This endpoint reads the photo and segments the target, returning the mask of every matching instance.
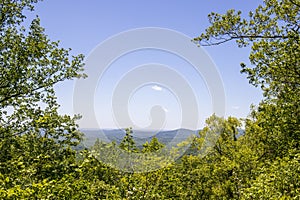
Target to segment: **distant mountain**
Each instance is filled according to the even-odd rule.
[[[180,142],[186,139],[190,136],[193,135],[197,135],[198,131],[199,130],[193,131],[195,130],[181,129],[177,129],[175,130],[169,130],[157,131],[151,130],[147,131],[143,130],[133,130],[133,134],[132,134],[137,146],[140,147],[147,141],[150,142],[153,137],[155,137],[162,143],[166,144],[173,143],[175,144]],[[94,145],[95,141],[98,139],[101,141],[106,142],[110,142],[114,141],[118,144],[120,143],[125,135],[125,130],[121,129],[81,129],[81,130],[84,134],[84,138],[83,145],[88,148]]]
[[[136,143],[137,147],[141,149],[146,141],[150,142],[155,136],[161,143],[172,146],[177,144],[183,141],[189,137],[189,136],[194,135],[198,136],[199,130],[179,129],[175,130],[167,130],[157,131],[151,130],[147,131],[143,130],[133,130],[133,137]],[[94,145],[95,141],[98,139],[104,142],[110,142],[114,141],[118,144],[120,143],[125,135],[125,130],[121,129],[81,129],[80,131],[84,133],[84,139],[82,143],[74,148],[77,150],[81,150],[85,148],[89,148]],[[245,130],[241,129],[238,129],[238,133],[237,138],[244,135]],[[190,149],[185,152],[188,154],[193,154],[194,149]]]

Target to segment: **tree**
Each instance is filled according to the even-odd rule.
[[[119,146],[122,149],[130,153],[138,152],[138,149],[137,148],[134,140],[132,134],[133,133],[132,128],[126,128],[126,130],[125,128],[126,134],[122,140]]]
[[[81,134],[78,130],[75,121],[80,116],[59,115],[58,110],[59,106],[57,102],[54,89],[54,84],[75,78],[86,77],[82,72],[83,68],[83,55],[73,56],[70,55],[70,49],[66,49],[59,47],[59,42],[52,42],[45,34],[44,30],[40,24],[40,19],[37,17],[32,20],[30,25],[26,26],[26,17],[24,13],[28,10],[34,10],[34,5],[39,0],[1,0],[0,9],[0,122],[0,176],[7,177],[5,189],[19,185],[28,185],[38,180],[62,177],[66,173],[73,169],[71,166],[75,159],[75,153],[70,147],[78,144],[81,138]]]
[[[56,101],[55,93],[53,86],[57,83],[66,80],[81,77],[85,75],[80,73],[83,69],[83,55],[74,56],[70,59],[69,53],[70,49],[59,48],[59,42],[51,42],[40,25],[40,21],[38,17],[33,20],[28,28],[24,27],[22,24],[26,18],[23,13],[25,9],[33,10],[33,3],[38,2],[33,0],[13,1],[6,1],[1,1],[1,9],[0,28],[1,32],[0,47],[0,75],[1,79],[0,84],[0,97],[1,121],[0,138],[7,138],[12,136],[23,135],[27,133],[34,132],[39,134],[43,133],[45,137],[52,136],[59,132],[64,135],[63,130],[69,133],[76,132],[71,128],[74,127],[71,117],[65,116],[58,116],[57,111],[59,106]]]
[[[254,185],[249,183],[244,185],[245,189],[242,191],[248,191],[247,195],[241,198],[259,198],[258,193],[251,195],[251,192],[260,191],[269,192],[264,196],[267,198],[297,198],[296,192],[285,192],[285,189],[279,190],[275,189],[278,180],[285,180],[281,188],[287,188],[290,184],[300,187],[300,182],[293,179],[286,179],[282,177],[267,179],[272,183],[265,185],[261,182],[264,176],[259,174],[262,172],[269,174],[280,174],[279,167],[283,162],[284,170],[292,170],[290,163],[294,163],[294,159],[298,159],[299,148],[300,124],[300,112],[299,101],[300,89],[299,85],[300,81],[300,69],[299,65],[300,49],[299,42],[300,22],[300,5],[299,1],[289,0],[264,0],[262,4],[253,12],[249,12],[248,18],[242,18],[242,11],[229,10],[225,15],[214,13],[209,14],[209,21],[212,25],[207,28],[205,33],[194,39],[195,42],[199,42],[200,45],[212,46],[235,40],[239,47],[244,47],[251,46],[251,51],[249,57],[252,66],[247,66],[241,62],[241,72],[247,74],[250,83],[255,86],[260,86],[264,94],[264,98],[257,108],[253,108],[251,114],[246,120],[244,143],[241,149],[251,149],[252,161],[250,162],[256,163],[254,168],[250,168],[251,176],[248,178],[258,181],[253,181]],[[286,172],[290,177],[292,173]]]
[[[264,6],[260,5],[255,12],[249,12],[249,19],[242,19],[241,15],[242,11],[229,10],[226,14],[222,15],[215,13],[209,14],[209,19],[211,26],[200,36],[193,40],[199,41],[201,45],[217,45],[234,39],[241,48],[251,44],[252,50],[249,57],[251,63],[255,66],[254,68],[246,67],[244,63],[241,64],[242,68],[242,72],[247,74],[250,83],[256,86],[261,86],[266,97],[271,98],[278,98],[283,97],[286,92],[290,93],[290,89],[299,92],[299,80],[300,76],[299,71],[299,32],[300,28],[299,23],[300,18],[299,14],[300,4],[292,0],[283,0],[279,1],[273,0],[264,0]]]
[[[143,145],[142,153],[143,151],[143,153],[150,152],[155,152],[163,148],[164,146],[164,144],[160,143],[156,137],[153,137],[150,142],[146,141]]]

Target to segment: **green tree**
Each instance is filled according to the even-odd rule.
[[[128,152],[138,152],[138,148],[137,148],[134,140],[132,134],[133,133],[132,128],[127,128],[125,129],[126,133],[126,134],[122,140],[119,146],[122,149]]]
[[[248,67],[243,63],[241,63],[242,68],[241,72],[247,74],[250,83],[256,86],[260,86],[264,93],[265,98],[258,109],[259,113],[254,114],[253,117],[259,119],[264,130],[269,134],[276,129],[266,130],[270,128],[277,127],[276,135],[281,135],[278,141],[271,141],[270,136],[268,143],[273,143],[273,153],[285,152],[289,149],[283,149],[288,146],[298,147],[299,135],[300,126],[299,119],[300,114],[299,103],[299,99],[300,89],[299,85],[300,79],[300,72],[299,61],[300,56],[299,37],[300,5],[298,1],[288,0],[283,0],[279,1],[273,0],[265,0],[264,5],[260,5],[254,12],[250,12],[247,20],[241,17],[241,11],[230,10],[224,15],[213,13],[209,14],[209,19],[211,26],[199,37],[195,38],[195,41],[199,41],[201,45],[214,45],[223,43],[234,39],[240,47],[251,45],[251,51],[249,57],[251,63],[253,67]]]
[[[160,143],[156,137],[153,137],[150,142],[146,141],[143,145],[142,153],[143,151],[143,153],[150,152],[155,152],[163,148],[164,146],[164,144]]]
[[[82,72],[83,68],[83,55],[73,56],[70,55],[70,49],[65,49],[60,47],[58,42],[52,42],[46,35],[40,24],[40,20],[37,16],[30,22],[26,21],[26,17],[24,13],[28,10],[33,11],[36,0],[1,0],[0,7],[0,116],[0,177],[5,177],[5,181],[1,185],[4,191],[10,191],[9,188],[25,187],[46,178],[51,179],[56,179],[71,171],[74,166],[75,160],[75,152],[70,148],[78,144],[81,138],[81,134],[78,130],[75,121],[80,116],[59,115],[58,110],[59,106],[57,102],[54,89],[54,84],[75,78],[86,77]]]
[[[260,86],[265,97],[257,108],[252,107],[252,113],[246,120],[245,135],[239,148],[249,156],[250,163],[254,164],[239,176],[245,176],[249,179],[243,186],[241,197],[246,199],[253,198],[260,198],[259,194],[263,194],[264,198],[272,199],[287,198],[298,198],[297,192],[287,189],[291,184],[291,188],[296,188],[300,186],[300,181],[292,178],[294,175],[292,171],[299,166],[292,167],[291,163],[295,163],[299,150],[300,122],[300,112],[299,101],[300,89],[299,85],[300,81],[300,69],[299,65],[300,49],[299,43],[300,35],[299,16],[300,6],[299,1],[291,0],[264,0],[262,4],[253,12],[249,13],[247,18],[242,18],[242,11],[230,10],[225,14],[210,13],[209,18],[211,26],[207,28],[205,33],[194,39],[197,42],[201,45],[218,45],[235,39],[239,47],[251,47],[249,58],[251,66],[247,66],[241,62],[241,72],[246,74],[250,83],[257,87]],[[268,184],[263,184],[263,180],[267,174],[274,174],[277,178],[268,178]],[[277,177],[281,173],[279,165],[284,170],[283,174],[287,174],[289,178],[282,176]],[[280,187],[278,181],[281,182]]]
[[[255,67],[248,67],[243,63],[241,63],[242,68],[242,72],[247,74],[250,83],[256,86],[261,86],[267,99],[278,99],[283,98],[287,100],[297,100],[290,97],[291,93],[299,93],[299,55],[299,22],[300,18],[299,13],[300,5],[298,1],[288,0],[265,0],[264,5],[260,5],[254,12],[250,12],[247,20],[241,17],[242,11],[229,10],[226,14],[222,15],[215,13],[209,14],[209,19],[211,26],[200,36],[194,39],[197,43],[199,41],[201,45],[217,45],[234,39],[240,47],[251,45],[251,51],[249,57],[251,64]]]

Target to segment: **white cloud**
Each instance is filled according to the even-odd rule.
[[[164,108],[162,109],[166,112],[168,112],[168,109]]]
[[[158,86],[159,85],[155,85],[151,87],[153,88],[152,89],[156,90],[157,91],[162,91],[162,87]]]
[[[232,106],[232,109],[238,110],[240,107],[238,106]]]

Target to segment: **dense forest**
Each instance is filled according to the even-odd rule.
[[[231,9],[224,14],[212,13],[207,17],[211,25],[205,31],[192,41],[201,46],[212,46],[235,41],[240,48],[252,48],[249,57],[251,66],[241,63],[241,71],[254,87],[260,87],[264,95],[263,100],[257,105],[251,107],[251,113],[245,120],[233,117],[224,118],[213,115],[206,120],[206,125],[192,140],[188,151],[173,163],[161,152],[165,145],[161,143],[155,138],[144,144],[142,148],[137,148],[132,136],[132,130],[128,129],[120,144],[112,143],[107,144],[97,141],[91,149],[76,150],[83,136],[76,123],[80,116],[59,115],[54,84],[67,80],[87,77],[84,73],[83,55],[72,56],[69,49],[61,48],[59,43],[51,41],[46,35],[38,17],[34,18],[27,27],[24,23],[28,11],[33,10],[38,0],[0,0],[0,168],[0,199],[300,199],[300,148],[299,144],[300,128],[300,108],[299,104],[300,88],[300,48],[299,44],[300,36],[300,2],[296,0],[264,0],[259,7],[251,12],[243,19],[244,13]],[[143,172],[133,170],[124,171],[102,162],[97,156],[101,156],[113,160],[115,154],[103,155],[96,152],[110,152],[116,145],[125,152],[149,155],[141,163],[141,168],[156,169]],[[205,136],[217,130],[219,135],[213,146],[203,149]],[[238,136],[240,128],[244,128],[244,133]]]

